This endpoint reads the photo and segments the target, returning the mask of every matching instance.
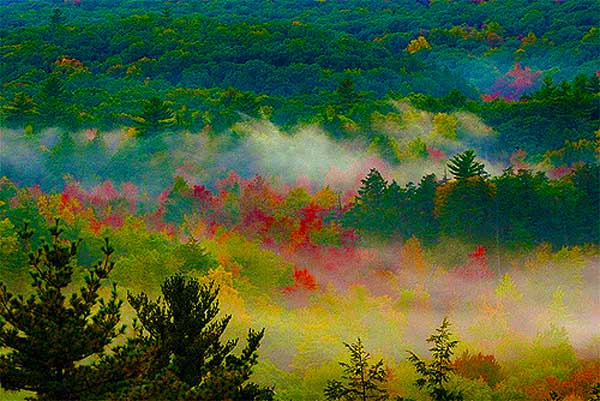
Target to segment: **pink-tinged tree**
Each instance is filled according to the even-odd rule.
[[[461,278],[473,282],[490,279],[494,277],[494,272],[491,271],[488,265],[488,260],[486,250],[482,245],[478,245],[475,251],[468,254],[468,261],[466,265],[456,268],[455,273]]]

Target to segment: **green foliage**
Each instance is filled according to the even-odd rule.
[[[120,2],[118,8],[104,2],[79,4],[79,0],[57,6],[49,0],[41,0],[32,8],[21,2],[0,5],[3,18],[3,72],[0,79],[3,89],[3,106],[21,92],[33,97],[41,112],[30,117],[36,127],[63,126],[85,128],[90,124],[110,129],[131,123],[131,116],[140,116],[140,104],[157,97],[166,101],[176,116],[148,120],[149,129],[164,129],[156,121],[167,120],[183,128],[197,131],[209,123],[218,132],[244,117],[268,116],[286,127],[310,121],[328,124],[322,110],[333,110],[332,134],[349,134],[344,125],[370,132],[367,122],[371,112],[389,109],[385,96],[403,97],[413,92],[414,104],[437,113],[466,108],[482,117],[501,133],[501,142],[506,151],[517,147],[540,153],[550,144],[560,147],[565,139],[590,139],[597,124],[597,78],[594,74],[598,59],[598,33],[588,16],[597,14],[598,4],[589,0],[576,7],[566,4],[541,5],[519,0],[501,4],[490,2],[441,2],[425,8],[414,2],[396,2],[362,7],[326,2],[305,3],[299,10],[291,0],[250,5],[242,1],[206,4],[193,2],[165,8],[162,3],[148,4],[142,9],[133,1]],[[538,94],[534,81],[528,83],[532,92],[529,102],[481,102],[474,99],[493,91],[494,84],[500,77],[498,66],[514,62],[515,53],[523,66],[552,73]],[[52,116],[50,105],[36,96],[48,75],[60,75],[69,95],[62,103],[64,115]],[[432,49],[411,55],[404,52],[411,39],[418,38]],[[538,43],[527,45],[523,33],[534,32]],[[28,123],[22,114],[10,116],[11,124]],[[245,95],[228,100],[228,87]],[[565,86],[557,82],[574,80]]]
[[[486,175],[483,164],[479,162],[475,161],[476,155],[474,150],[468,150],[458,154],[451,158],[448,163],[448,168],[457,180],[464,180],[473,177]]]
[[[30,123],[38,113],[37,106],[32,97],[22,91],[15,93],[12,101],[11,101],[2,108],[2,113],[6,116],[6,120],[10,125],[19,126]]]
[[[454,353],[454,349],[459,342],[456,340],[452,340],[452,334],[449,329],[450,323],[445,317],[440,327],[436,329],[436,333],[427,338],[427,342],[434,344],[429,350],[433,359],[430,363],[423,360],[412,351],[408,351],[409,355],[409,360],[414,366],[417,372],[420,376],[415,383],[420,389],[425,389],[434,401],[462,401],[464,396],[459,392],[457,393],[445,387],[454,369],[451,359]]]
[[[102,259],[86,270],[85,283],[77,292],[68,293],[68,287],[72,284],[73,274],[78,267],[76,263],[79,241],[65,241],[60,238],[63,231],[58,222],[50,229],[51,241],[43,243],[38,249],[31,249],[29,256],[33,293],[28,297],[13,294],[0,282],[0,345],[9,351],[0,357],[0,379],[3,388],[11,390],[23,389],[35,392],[38,399],[57,400],[78,399],[88,390],[86,379],[94,368],[80,363],[88,358],[102,356],[104,349],[125,329],[119,325],[121,302],[118,298],[115,285],[108,301],[100,297],[101,284],[113,269],[115,264],[109,260],[114,251],[107,238],[102,249]],[[26,227],[19,233],[24,246],[28,247],[33,232]]]
[[[175,256],[183,260],[182,270],[187,271],[201,269],[206,269],[206,270],[217,267],[218,263],[213,257],[199,242],[191,238],[190,240],[179,245],[175,251]]]
[[[65,17],[62,10],[59,8],[55,8],[52,13],[51,17],[50,18],[50,23],[54,25],[56,25],[63,24],[65,21]]]
[[[439,187],[436,197],[436,210],[441,232],[447,235],[466,239],[473,242],[489,241],[494,237],[496,225],[495,188],[490,183],[479,176],[469,178],[451,182]]]
[[[238,340],[222,341],[222,337],[231,319],[231,314],[219,318],[218,288],[212,283],[202,284],[196,279],[177,274],[168,278],[161,286],[162,296],[152,302],[146,294],[128,295],[129,302],[135,310],[141,324],[137,329],[137,335],[124,346],[118,348],[115,355],[105,358],[102,364],[104,370],[98,382],[112,380],[101,389],[102,397],[146,399],[226,400],[270,400],[274,397],[272,389],[259,386],[249,380],[258,358],[257,351],[264,334],[264,329],[260,331],[249,330],[246,345],[238,356],[232,353]]]
[[[345,373],[342,377],[343,381],[333,380],[328,381],[324,393],[327,400],[332,401],[338,400],[351,401],[364,401],[371,400],[382,401],[388,399],[387,391],[382,386],[386,381],[386,372],[383,366],[383,359],[372,365],[369,361],[371,357],[369,353],[365,351],[364,346],[359,337],[356,342],[351,344],[344,343],[345,347],[350,351],[350,363],[339,362]]]
[[[143,110],[140,117],[136,121],[139,131],[139,135],[143,136],[157,133],[160,130],[172,127],[174,125],[175,117],[173,112],[167,104],[158,97],[152,97],[143,103]]]

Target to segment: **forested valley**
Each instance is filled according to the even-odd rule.
[[[0,0],[0,400],[201,400],[582,401],[600,400],[600,2],[589,0],[312,0],[290,1]]]

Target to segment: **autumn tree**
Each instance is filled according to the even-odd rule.
[[[27,390],[35,392],[39,400],[67,400],[80,399],[82,394],[88,391],[86,379],[93,370],[93,366],[81,364],[86,358],[102,355],[106,346],[117,336],[123,332],[123,327],[119,325],[121,302],[118,298],[115,285],[107,302],[99,294],[102,285],[115,265],[110,259],[114,251],[107,238],[102,249],[103,258],[85,270],[84,284],[78,291],[72,292],[67,290],[73,283],[73,273],[80,268],[77,264],[79,241],[68,241],[60,238],[63,231],[58,222],[50,229],[51,242],[43,242],[39,248],[31,250],[29,245],[33,232],[25,227],[19,234],[25,247],[30,249],[29,262],[33,292],[27,297],[13,294],[0,282],[0,346],[7,351],[0,357],[0,382],[3,388],[10,390]]]
[[[387,389],[382,388],[386,381],[386,372],[383,366],[383,360],[379,360],[376,364],[370,365],[371,355],[366,351],[359,337],[356,342],[351,344],[344,343],[345,347],[350,351],[350,363],[342,362],[339,363],[344,371],[343,380],[329,380],[324,392],[327,400],[362,401],[372,400],[381,401],[388,399]]]
[[[452,334],[449,329],[450,323],[445,317],[440,327],[436,329],[436,333],[427,338],[427,342],[433,344],[429,350],[433,359],[429,362],[423,360],[412,351],[408,351],[409,355],[409,361],[412,363],[420,377],[416,380],[415,384],[421,389],[426,390],[434,401],[462,401],[464,396],[459,392],[455,392],[446,388],[446,383],[449,381],[450,375],[454,370],[454,366],[451,360],[458,341],[452,339]]]

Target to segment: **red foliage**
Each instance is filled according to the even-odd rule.
[[[99,220],[94,217],[90,217],[89,221],[90,223],[90,227],[94,233],[99,233],[102,229],[106,227],[119,228],[123,226],[125,219],[123,215],[119,214],[111,214],[103,219]]]
[[[289,294],[296,292],[300,290],[306,290],[313,291],[317,289],[317,283],[315,277],[306,269],[295,269],[294,274],[294,284],[283,289],[284,293]]]
[[[69,198],[73,198],[79,200],[82,204],[87,198],[87,194],[81,187],[78,182],[70,182],[65,185],[62,194]]]
[[[267,232],[272,224],[274,220],[274,218],[266,213],[262,210],[255,206],[255,207],[250,210],[250,212],[246,213],[242,222],[242,225],[246,232],[249,227],[253,234],[263,234]]]
[[[522,170],[530,169],[530,167],[525,161],[526,156],[527,158],[527,152],[523,150],[519,149],[518,148],[510,157],[509,162],[512,167],[515,171]]]
[[[211,191],[207,189],[205,185],[194,185],[193,189],[193,193],[192,196],[196,199],[202,203],[208,203],[211,201],[212,197],[213,196]]]
[[[496,92],[489,94],[483,94],[481,95],[481,99],[485,102],[489,102],[493,101],[498,98],[502,95],[502,92],[500,91],[496,91]]]
[[[482,379],[492,387],[501,380],[501,368],[494,355],[485,355],[479,352],[477,355],[471,354],[466,350],[460,357],[456,359],[453,365],[456,373],[464,377],[475,380]]]
[[[557,379],[556,377],[550,376],[541,381],[529,386],[524,389],[529,399],[533,401],[542,401],[548,399],[551,391],[555,392],[561,397],[573,396],[582,399],[588,399],[594,384],[600,381],[600,362],[596,361],[591,361],[585,363],[578,369],[562,380]]]
[[[499,97],[501,97],[508,101],[514,101],[520,99],[523,94],[528,90],[536,86],[538,79],[541,75],[541,71],[533,71],[527,66],[523,68],[519,63],[516,63],[512,69],[508,71],[505,75],[496,80],[491,89],[492,90],[491,94],[482,95],[482,99],[485,101],[491,101]]]
[[[438,162],[443,161],[447,159],[447,157],[446,153],[431,146],[427,146],[427,152],[430,159],[434,162]]]
[[[574,169],[573,167],[565,166],[560,166],[555,168],[548,171],[547,172],[547,176],[552,179],[557,179],[562,177],[571,173]]]
[[[487,256],[485,248],[482,245],[478,245],[475,251],[469,254],[469,259],[466,265],[456,268],[454,272],[461,278],[471,281],[477,281],[485,279],[490,279],[494,277],[494,273],[489,269]]]
[[[115,200],[119,198],[119,194],[110,180],[106,180],[101,184],[95,187],[92,192],[89,196],[89,198],[93,205],[98,206],[105,206],[111,201]]]

